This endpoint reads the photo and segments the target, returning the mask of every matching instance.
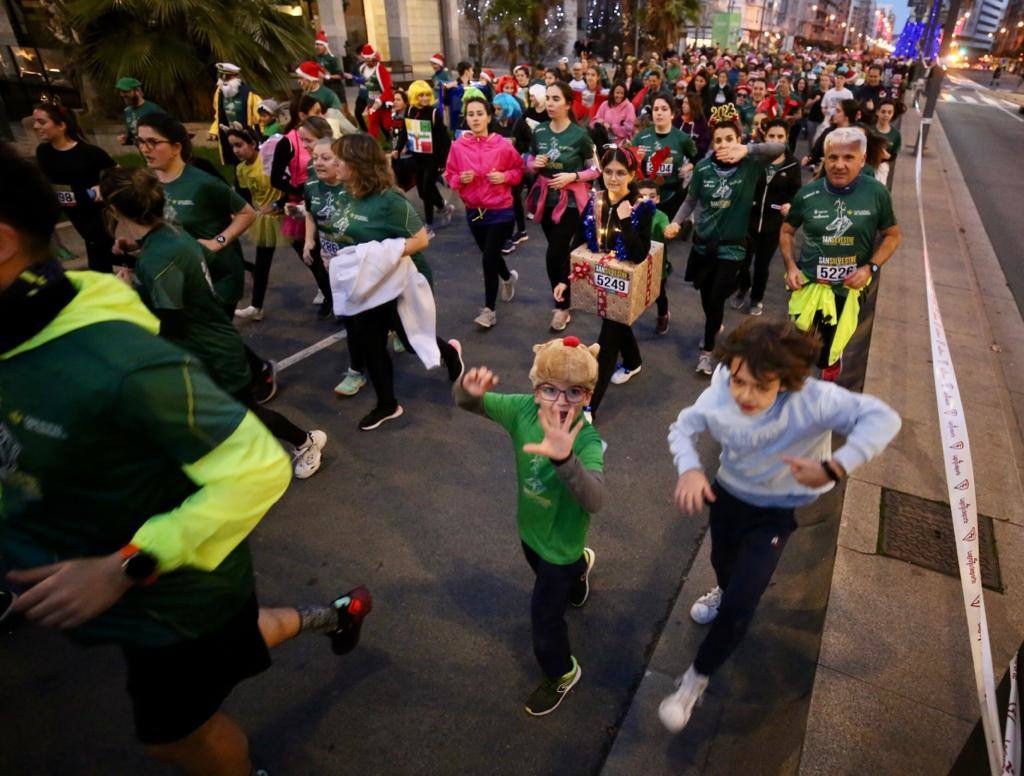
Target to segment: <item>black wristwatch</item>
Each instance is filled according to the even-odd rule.
[[[880,268],[880,266],[874,262],[869,262],[869,265],[871,269],[872,274],[877,274]]]
[[[214,237],[214,241],[221,245],[226,245],[227,241],[223,234],[219,234]]]
[[[122,561],[122,569],[127,578],[137,584],[149,584],[155,581],[158,562],[154,556],[140,549],[134,545],[128,544],[120,550]]]

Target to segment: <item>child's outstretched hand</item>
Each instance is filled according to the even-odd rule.
[[[468,370],[465,374],[462,380],[462,387],[472,396],[478,398],[482,398],[486,392],[493,389],[499,383],[499,377],[486,367],[475,367]]]
[[[790,456],[782,456],[783,461],[789,465],[792,475],[797,482],[807,487],[820,487],[832,482],[820,461]],[[838,462],[834,461],[830,462],[834,470],[841,476],[846,473]]]
[[[574,413],[569,412],[564,421],[560,419],[560,414],[555,405],[544,403],[539,408],[538,416],[544,433],[544,439],[539,443],[531,443],[523,446],[523,451],[528,454],[542,455],[554,460],[560,461],[569,457],[572,452],[574,442],[584,423],[575,423]]]
[[[705,502],[714,502],[716,497],[706,476],[701,469],[692,469],[685,472],[679,477],[675,491],[675,500],[678,507],[684,514],[689,515],[695,514],[703,509]]]

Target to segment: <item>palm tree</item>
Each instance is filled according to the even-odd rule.
[[[142,80],[147,94],[177,115],[188,118],[208,114],[212,67],[216,61],[231,61],[242,67],[245,80],[263,94],[289,89],[294,64],[310,55],[313,37],[303,18],[286,14],[275,0],[65,0],[51,4],[55,30],[74,50],[72,58],[84,72],[102,84],[112,85],[119,76],[130,75]]]

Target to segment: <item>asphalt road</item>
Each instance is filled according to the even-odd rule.
[[[537,720],[524,714],[523,703],[540,678],[531,651],[529,629],[530,574],[515,531],[513,454],[506,436],[496,426],[453,407],[445,375],[425,372],[412,355],[396,357],[396,385],[406,415],[374,432],[360,433],[355,423],[373,404],[370,389],[352,399],[338,400],[331,391],[348,361],[341,342],[284,370],[274,407],[303,425],[325,429],[330,437],[322,470],[310,480],[295,483],[253,534],[258,593],[268,606],[325,601],[358,583],[368,583],[377,599],[359,649],[343,660],[333,656],[324,637],[304,636],[275,649],[273,669],[238,688],[224,707],[250,731],[255,761],[273,774],[591,774],[599,769],[706,527],[706,516],[683,520],[670,504],[675,475],[666,442],[667,425],[708,383],[693,372],[702,317],[697,293],[681,281],[686,245],[671,251],[678,270],[668,285],[674,319],[668,337],[655,336],[653,309],[636,326],[645,360],[643,372],[627,385],[610,387],[598,427],[610,445],[606,458],[609,504],[592,522],[590,543],[598,552],[591,599],[584,610],[569,612],[571,636],[584,676],[557,713]],[[111,648],[80,650],[53,633],[29,627],[0,642],[0,749],[5,773],[60,774],[164,773],[135,746],[119,654]],[[530,239],[511,259],[521,276],[520,292],[511,305],[500,305],[498,327],[482,333],[471,323],[483,296],[480,262],[460,208],[452,227],[441,231],[427,254],[435,271],[440,334],[462,339],[468,365],[485,364],[499,371],[505,391],[526,391],[533,344],[548,339],[549,301],[540,228],[529,224]],[[273,269],[265,321],[241,327],[256,351],[281,360],[338,330],[335,324],[315,322],[312,279],[290,250],[280,250]],[[782,272],[774,265],[765,315],[784,315]],[[567,332],[593,342],[599,327],[597,318],[578,313]],[[726,326],[736,326],[743,314],[729,309]],[[706,443],[702,454],[709,465],[718,451]]]
[[[959,71],[945,83],[937,112],[954,151],[969,189],[1019,308],[1024,312],[1024,248],[1019,231],[1024,190],[1024,117],[998,93],[988,89],[990,74],[984,71]],[[1018,77],[1009,74],[1001,79],[1001,92],[1014,91]]]

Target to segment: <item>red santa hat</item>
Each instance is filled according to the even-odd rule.
[[[360,50],[360,55],[363,59],[372,60],[379,58],[379,53],[375,50],[371,44],[367,43]]]
[[[323,79],[326,73],[323,68],[315,61],[306,61],[299,65],[295,72],[298,77],[308,81],[317,81]]]
[[[526,64],[519,64],[514,67],[512,71],[513,75],[520,71],[525,72],[528,76],[530,73],[530,66]]]
[[[492,69],[484,68],[481,72],[481,77],[482,81],[489,84],[494,82],[495,78],[495,75]]]
[[[315,40],[315,44],[323,47],[328,55],[332,54],[330,47],[325,31],[321,30],[316,34]]]
[[[442,53],[435,53],[430,59],[430,63],[439,67],[444,68],[445,66],[445,58]]]

